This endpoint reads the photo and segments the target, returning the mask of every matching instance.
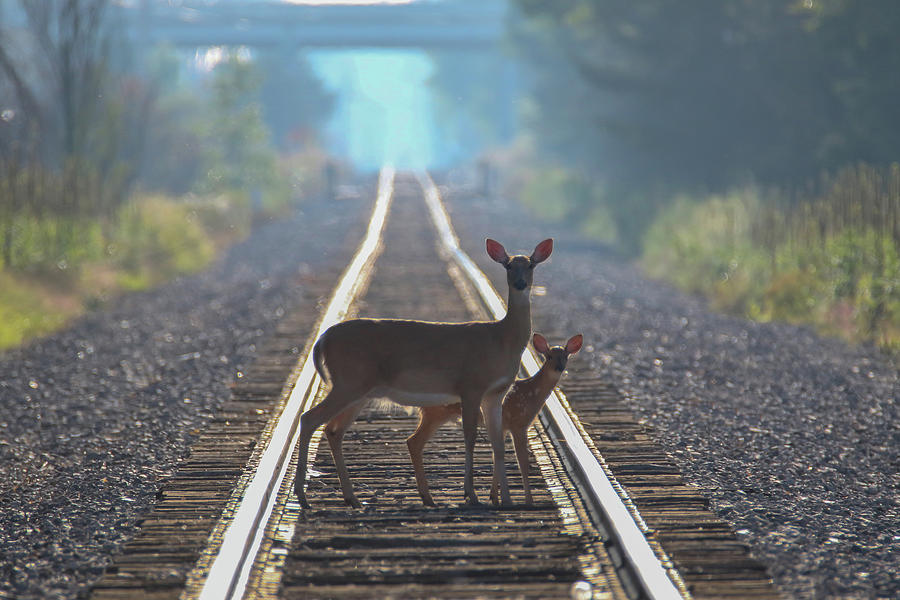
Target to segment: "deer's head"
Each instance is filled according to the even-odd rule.
[[[487,254],[495,261],[503,265],[507,270],[507,282],[510,288],[519,291],[528,290],[532,284],[534,267],[548,258],[552,252],[553,240],[548,238],[538,244],[531,256],[521,255],[508,255],[502,244],[492,239],[486,239]]]
[[[567,363],[568,357],[578,352],[582,346],[583,340],[582,333],[571,337],[564,346],[550,346],[545,338],[540,333],[535,333],[532,340],[535,349],[545,357],[545,365],[552,369],[561,373],[565,370]]]

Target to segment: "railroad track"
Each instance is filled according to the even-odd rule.
[[[446,425],[426,448],[426,465],[438,509],[421,507],[404,441],[415,427],[415,417],[374,405],[363,412],[346,437],[345,454],[364,509],[345,507],[328,450],[317,452],[318,438],[311,445],[308,497],[313,508],[302,512],[292,494],[298,416],[322,396],[321,382],[309,359],[311,344],[329,325],[353,315],[456,321],[502,316],[506,308],[489,281],[459,247],[436,188],[427,174],[396,177],[391,169],[383,169],[367,235],[315,324],[309,314],[289,316],[255,369],[235,386],[235,392],[144,523],[142,531],[93,589],[93,597],[223,598],[390,597],[569,597],[574,591],[593,598],[778,597],[765,573],[679,476],[617,402],[616,392],[587,373],[562,382],[572,401],[556,390],[530,435],[535,506],[506,509],[462,507],[462,432]],[[483,497],[490,480],[490,452],[481,438],[476,453],[476,483]],[[514,501],[522,502],[520,479],[511,452],[506,452]],[[531,374],[539,365],[529,350],[523,358],[523,372]],[[600,455],[608,450],[617,459],[610,464]]]

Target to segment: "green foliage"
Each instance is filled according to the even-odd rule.
[[[79,265],[87,261],[99,259],[102,255],[103,241],[100,223],[93,221],[71,217],[64,217],[48,219],[34,216],[22,215],[11,220],[6,235],[0,234],[0,238],[4,244],[8,241],[8,252],[6,257],[0,260],[0,269],[5,268],[36,273],[56,273],[68,269],[77,269]]]
[[[214,256],[215,250],[211,240],[188,205],[174,202],[163,197],[147,197],[124,211],[116,243],[116,258],[122,268],[121,284],[127,289],[142,289],[154,285],[178,275],[202,269]]]
[[[189,220],[200,225],[206,233],[214,239],[220,248],[242,239],[250,233],[252,218],[250,200],[245,193],[233,191],[209,197],[189,196],[178,201],[189,213]]]
[[[261,192],[262,188],[273,183],[280,175],[277,170],[276,155],[270,144],[269,133],[262,119],[262,108],[258,100],[258,92],[263,80],[262,74],[253,63],[233,55],[218,65],[213,72],[212,87],[212,100],[207,119],[202,124],[206,169],[206,177],[198,182],[197,190],[203,193],[214,193],[229,189],[243,190],[249,193]]]
[[[54,306],[52,291],[43,286],[36,285],[26,278],[6,272],[0,271],[0,349],[16,346],[28,339],[54,330],[62,326],[73,313],[64,307]]]
[[[249,199],[246,194],[232,193],[208,197],[190,196],[178,199],[155,195],[139,197],[119,210],[105,231],[97,221],[71,222],[56,218],[20,217],[14,222],[15,235],[11,247],[14,264],[5,264],[0,271],[0,348],[15,345],[28,338],[47,333],[64,325],[67,320],[121,292],[143,289],[160,284],[175,276],[194,272],[206,267],[220,249],[242,238],[249,233],[252,222]],[[60,237],[58,228],[69,231],[68,244],[57,254],[48,251]],[[0,246],[5,241],[0,230]]]
[[[758,314],[748,310],[749,315],[761,320],[773,320],[816,325],[822,323],[822,309],[831,301],[827,293],[828,281],[823,281],[814,269],[795,268],[783,273],[776,272],[770,281],[762,280],[764,297],[762,309]]]
[[[818,0],[811,2],[776,0],[706,0],[697,2],[588,0],[517,0],[524,17],[516,26],[517,48],[533,68],[532,117],[529,124],[550,159],[579,167],[600,181],[640,187],[661,185],[695,194],[697,189],[727,190],[751,181],[780,185],[799,182],[858,160],[882,165],[900,158],[900,128],[894,101],[900,94],[900,79],[883,76],[900,70],[900,4],[891,0]]]
[[[849,230],[841,233],[827,241],[825,250],[830,259],[830,268],[826,272],[836,300],[849,302],[856,309],[856,324],[866,337],[879,337],[879,327],[886,326],[895,330],[900,328],[900,252],[892,239],[881,236],[870,229],[861,231]]]
[[[684,289],[697,293],[714,293],[714,305],[725,310],[761,314],[763,301],[762,291],[756,282],[768,277],[768,263],[766,254],[752,245],[748,236],[751,216],[760,202],[757,189],[749,188],[724,196],[714,195],[700,202],[682,196],[665,208],[648,229],[643,242],[644,251],[641,262],[647,273],[654,277],[670,279]]]
[[[296,157],[314,156],[315,128],[328,115],[330,99],[302,60],[252,62],[248,53],[235,52],[215,68],[209,80],[183,78],[185,59],[170,48],[157,49],[140,75],[126,73],[127,53],[115,49],[103,14],[108,0],[76,0],[62,4],[21,2],[25,24],[0,41],[0,89],[10,92],[0,133],[0,348],[60,326],[67,318],[124,290],[144,288],[204,267],[220,249],[246,235],[255,219],[279,216],[291,209],[299,193],[311,190],[316,178],[295,163],[290,170],[281,166],[262,115],[294,131],[280,142],[297,151]],[[135,188],[149,195],[137,199]],[[60,43],[72,46],[63,53]]]
[[[193,192],[203,196],[239,192],[248,195],[258,218],[282,213],[290,207],[296,196],[291,186],[292,173],[282,168],[277,149],[299,154],[316,147],[317,131],[330,112],[332,101],[301,56],[288,52],[265,51],[256,56],[245,51],[229,51],[212,70],[202,87],[188,82],[181,70],[181,59],[172,48],[159,48],[152,58],[149,69],[159,92],[150,117],[156,125],[147,132],[147,155],[153,159],[143,161],[139,182],[142,189],[173,195],[182,195]]]
[[[522,193],[522,199],[536,214],[540,218],[553,221],[560,221],[564,220],[593,203],[595,199],[594,189],[588,181],[569,170],[558,167],[539,170],[528,183]]]
[[[616,237],[615,223],[601,197],[600,191],[585,178],[570,170],[557,167],[537,170],[526,182],[521,192],[520,198],[539,218],[553,222],[577,222],[583,231],[604,242],[613,243]]]
[[[887,347],[900,346],[900,237],[900,188],[896,166],[882,171],[859,165],[824,181],[829,182],[823,194],[814,200],[787,202],[762,197],[752,187],[724,196],[691,199],[683,196],[666,208],[648,230],[641,263],[650,275],[671,280],[684,289],[706,295],[718,309],[761,320],[775,320],[814,325],[824,332],[858,340],[873,340]]]

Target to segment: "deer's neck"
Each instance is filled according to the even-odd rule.
[[[544,395],[548,394],[558,382],[562,373],[551,366],[551,360],[546,360],[539,371],[534,375],[535,384],[536,388]]]
[[[516,411],[531,422],[543,406],[549,393],[559,381],[561,373],[549,366],[550,361],[546,361],[540,370],[529,378],[516,381],[513,392],[506,401],[510,403],[510,410]],[[503,408],[506,410],[506,403]]]
[[[504,333],[504,337],[510,345],[524,348],[527,344],[531,334],[530,290],[520,291],[510,289],[508,294],[507,313],[500,322]]]

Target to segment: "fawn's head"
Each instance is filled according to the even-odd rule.
[[[553,247],[553,239],[546,239],[538,244],[531,256],[521,255],[508,256],[502,244],[492,239],[486,239],[487,254],[495,261],[503,265],[507,270],[507,282],[511,289],[523,291],[531,287],[533,276],[533,270],[535,266],[549,257]]]
[[[533,344],[535,349],[545,357],[545,365],[552,369],[561,373],[565,370],[567,363],[568,357],[578,352],[582,346],[583,340],[582,333],[571,337],[564,346],[549,346],[548,342],[541,334],[535,333],[533,336]]]

